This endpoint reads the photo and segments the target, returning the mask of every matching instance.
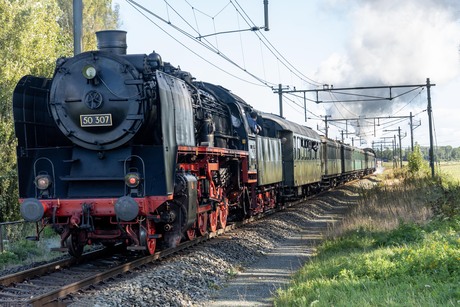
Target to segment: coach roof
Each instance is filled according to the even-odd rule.
[[[320,135],[315,131],[309,127],[298,124],[290,121],[283,118],[278,115],[267,113],[261,113],[262,118],[265,119],[270,120],[274,122],[281,127],[281,129],[294,132],[295,134],[299,134],[313,139],[317,139],[320,140]]]

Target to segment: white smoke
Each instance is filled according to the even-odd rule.
[[[436,83],[447,82],[460,75],[460,1],[456,0],[367,0],[357,1],[329,0],[328,8],[342,8],[348,17],[350,27],[348,37],[350,37],[343,54],[335,53],[321,64],[317,74],[317,80],[327,80],[336,87],[412,84],[424,84],[427,77]],[[376,102],[350,103],[335,104],[329,109],[329,113],[336,118],[363,116],[378,116],[391,115],[393,110],[399,107],[395,102],[380,101]],[[398,102],[406,104],[410,98],[403,98]],[[371,95],[381,95],[381,92],[375,92]],[[341,99],[344,97],[329,97]],[[388,96],[388,91],[383,94]],[[362,133],[364,127],[360,127]]]

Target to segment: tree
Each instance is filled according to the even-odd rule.
[[[393,161],[393,155],[394,157],[393,150],[386,148],[385,148],[383,152],[381,154],[381,158],[385,161]]]
[[[452,152],[452,160],[456,161],[460,160],[460,147],[456,148],[454,148]]]
[[[60,48],[58,44],[59,26],[56,21],[59,11],[55,1],[51,0],[34,1],[20,0],[16,1],[12,0],[0,0],[0,40],[0,116],[9,118],[11,114],[11,94],[17,82],[23,75],[30,74],[48,76],[52,74],[54,60]]]
[[[55,1],[51,0],[36,1],[18,0],[0,0],[0,51],[0,153],[0,211],[0,221],[18,218],[17,201],[17,182],[15,150],[16,146],[12,118],[12,105],[11,101],[12,93],[17,82],[23,75],[30,74],[48,76],[52,75],[54,59],[61,48],[58,43],[59,27],[56,21],[56,17],[60,11]]]
[[[16,150],[16,142],[12,117],[12,95],[14,88],[21,77],[28,74],[40,76],[51,77],[54,71],[56,59],[62,56],[71,56],[73,51],[72,6],[72,0],[0,0],[0,143],[0,205],[0,222],[19,218],[17,195]],[[95,31],[107,28],[112,29],[118,27],[118,8],[112,10],[111,0],[84,0],[84,39],[87,49],[95,49]]]
[[[95,32],[102,30],[113,29],[119,28],[120,23],[119,18],[119,7],[117,4],[112,10],[112,0],[83,0],[83,28],[82,49],[85,51],[97,49],[96,42]],[[63,43],[69,51],[73,51],[73,12],[72,1],[68,0],[57,0],[58,4],[62,11],[61,15],[58,22],[62,29]]]

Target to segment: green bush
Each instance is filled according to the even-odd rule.
[[[10,251],[5,251],[1,253],[0,254],[0,265],[3,266],[7,265],[20,263],[20,261],[15,253],[14,253]]]
[[[11,247],[10,251],[15,254],[18,259],[19,260],[23,261],[32,256],[37,256],[40,254],[40,250],[37,248],[37,244],[33,241],[23,240],[18,242]]]
[[[423,155],[421,152],[420,147],[419,145],[416,145],[413,152],[409,153],[408,158],[408,168],[409,172],[413,175],[423,175],[421,176],[428,174],[429,170],[429,166],[427,162],[427,161],[424,160]]]
[[[442,218],[452,219],[460,216],[460,186],[459,182],[454,180],[447,175],[437,177],[437,183],[436,187],[430,191],[431,196],[430,203],[436,216]]]
[[[399,227],[393,231],[380,236],[376,237],[376,244],[379,246],[397,246],[403,244],[407,244],[422,241],[424,237],[425,231],[418,226],[417,224],[413,223],[407,223],[400,221]]]

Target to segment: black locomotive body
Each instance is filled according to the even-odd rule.
[[[157,53],[133,55],[126,54],[126,31],[103,31],[97,33],[99,50],[82,53],[74,57],[58,59],[53,79],[24,76],[15,89],[13,100],[15,127],[18,144],[17,150],[21,214],[26,220],[53,227],[61,237],[61,248],[78,257],[85,245],[100,242],[106,245],[125,243],[128,248],[153,254],[158,243],[166,247],[225,227],[228,221],[244,218],[274,208],[285,198],[302,197],[320,189],[372,171],[375,167],[373,152],[359,150],[321,137],[311,129],[288,121],[276,115],[259,113],[257,118],[252,118],[253,108],[242,99],[221,86],[195,81],[190,74],[165,63]]]

